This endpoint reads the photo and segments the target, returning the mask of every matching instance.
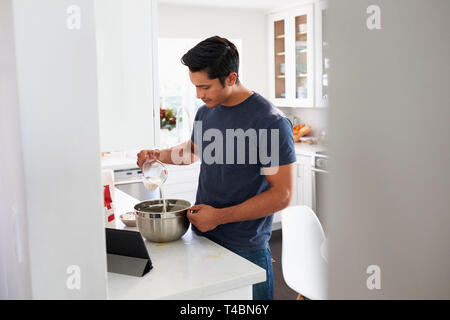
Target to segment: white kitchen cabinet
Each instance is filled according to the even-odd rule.
[[[198,179],[200,171],[200,162],[197,162],[190,165],[177,166],[173,165],[168,166],[169,173],[168,178],[163,187],[164,198],[181,199],[189,201],[193,205],[194,205],[196,197],[198,183]]]
[[[269,81],[270,99],[276,106],[291,107],[314,107],[314,27],[313,4],[308,4],[300,7],[277,13],[268,16],[269,52]]]
[[[100,146],[102,151],[113,151],[139,149],[154,146],[154,132],[155,124],[159,124],[159,119],[154,118],[154,109],[159,107],[157,88],[157,45],[155,29],[156,25],[156,6],[155,1],[125,0],[95,0],[95,14],[97,57],[98,96],[100,131]]]
[[[328,44],[326,19],[327,9],[328,8],[327,1],[320,1],[315,4],[315,60],[315,107],[328,107],[328,75],[330,66],[330,62],[328,52]]]
[[[298,200],[298,183],[297,178],[296,178],[294,182],[294,190],[289,206],[294,206],[297,204]],[[280,229],[281,227],[281,211],[278,212],[274,213],[273,225],[272,229],[275,230]],[[295,176],[297,177],[298,165],[299,165],[297,161],[295,168]]]
[[[304,202],[304,165],[302,162],[301,164],[299,160],[297,162],[297,173],[296,177],[297,195],[297,205],[302,205]]]
[[[297,199],[297,205],[304,205],[312,207],[312,170],[311,172],[312,164],[312,157],[304,155],[297,155]]]
[[[295,175],[294,194],[289,205],[289,206],[302,205],[306,205],[312,208],[312,175],[311,171],[312,163],[312,157],[309,155],[297,155],[297,159],[295,171]],[[281,228],[281,211],[274,213],[274,217],[272,230],[277,230]]]

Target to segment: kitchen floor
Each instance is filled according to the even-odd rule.
[[[273,234],[269,243],[270,247],[272,256],[273,263],[274,283],[274,300],[295,300],[299,294],[289,287],[288,287],[284,280],[282,272],[281,258],[282,238],[282,230],[276,230],[271,233]]]

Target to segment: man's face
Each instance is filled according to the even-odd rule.
[[[193,72],[189,71],[190,80],[196,88],[197,98],[201,99],[205,103],[208,108],[213,108],[221,104],[227,100],[230,95],[233,87],[229,85],[230,82],[228,77],[225,81],[225,87],[222,86],[218,78],[213,79],[209,79],[208,75],[205,71]]]

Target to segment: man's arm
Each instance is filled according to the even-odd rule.
[[[205,232],[213,229],[219,225],[234,222],[258,219],[272,214],[287,207],[291,200],[294,190],[295,168],[295,163],[278,167],[275,174],[266,175],[266,178],[270,185],[269,189],[253,197],[238,205],[221,209],[214,208],[208,205],[201,204],[192,207],[188,214],[189,219],[200,231]],[[264,173],[273,173],[274,168],[264,168]],[[191,213],[192,209],[195,213]]]
[[[188,165],[193,163],[199,159],[196,153],[196,147],[194,143],[190,140],[188,140],[179,145],[175,146],[171,148],[160,150],[159,161],[169,164],[182,165]]]
[[[190,140],[188,140],[179,145],[175,146],[171,148],[160,150],[156,149],[152,150],[142,150],[137,156],[137,165],[141,168],[146,159],[155,158],[160,161],[167,164],[184,165],[188,165],[193,163],[199,159],[197,146]]]

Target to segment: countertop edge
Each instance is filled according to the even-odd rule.
[[[240,288],[262,282],[266,280],[266,275],[263,269],[256,272],[248,273],[247,275],[243,275],[232,280],[228,280],[220,282],[216,282],[202,287],[190,289],[178,294],[174,294],[163,296],[157,299],[164,300],[190,300],[194,299],[197,300],[213,295],[218,294],[235,289]]]

